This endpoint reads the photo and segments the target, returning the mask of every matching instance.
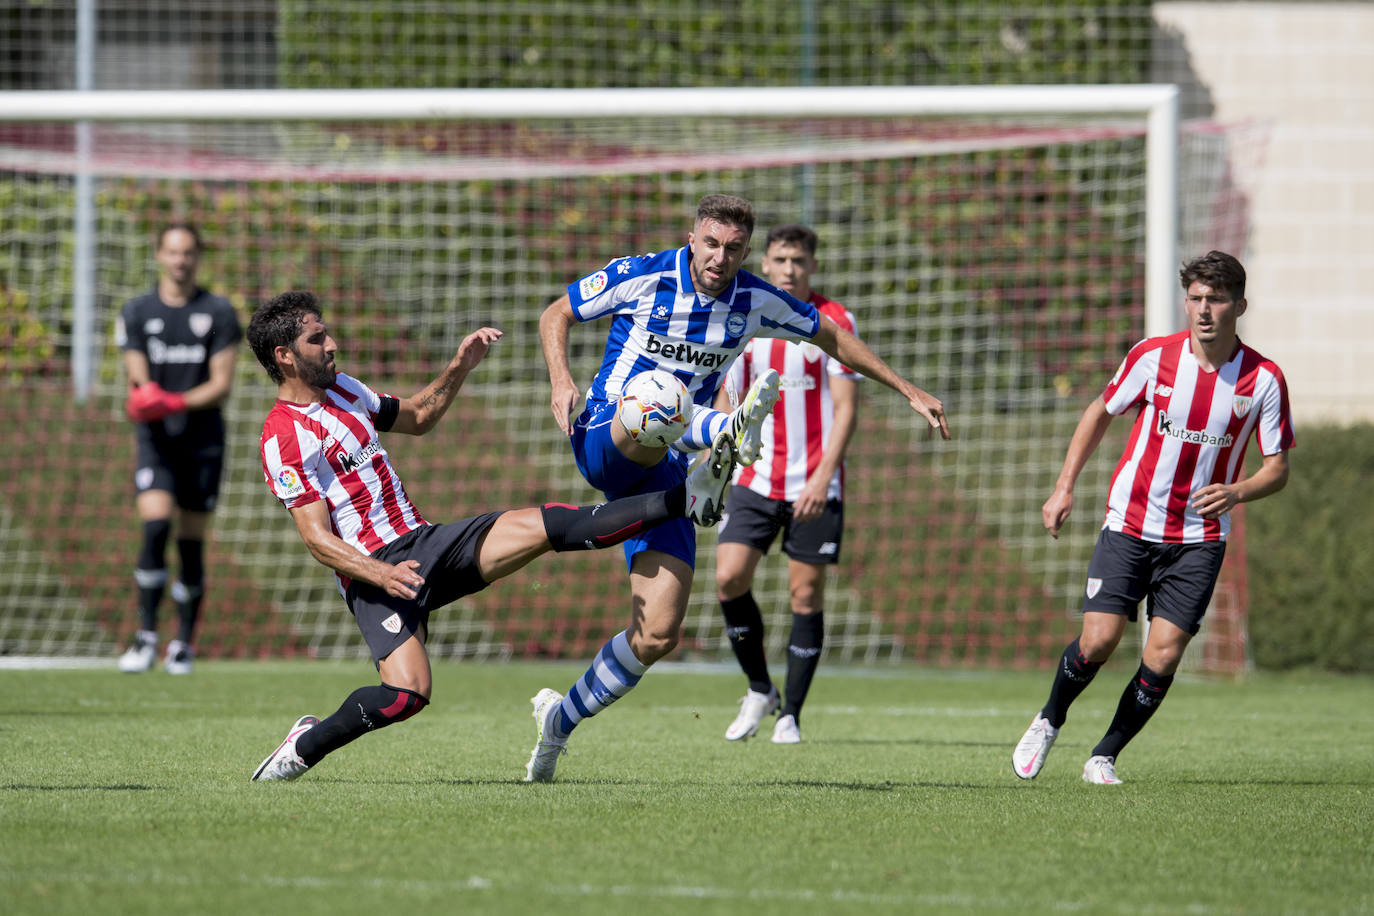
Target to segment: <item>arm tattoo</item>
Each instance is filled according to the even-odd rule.
[[[421,407],[428,407],[441,404],[449,399],[449,393],[454,387],[453,382],[446,378],[441,380],[437,388],[432,392],[424,397],[419,403]]]

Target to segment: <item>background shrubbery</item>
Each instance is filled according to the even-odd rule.
[[[1281,669],[1307,666],[1346,672],[1374,673],[1374,515],[1369,511],[1374,490],[1374,425],[1345,428],[1328,426],[1298,429],[1299,444],[1291,454],[1291,476],[1283,492],[1247,507],[1251,617],[1250,631],[1254,662],[1260,668]]]

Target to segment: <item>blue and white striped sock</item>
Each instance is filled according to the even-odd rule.
[[[626,634],[623,630],[604,645],[583,677],[570,687],[560,705],[560,715],[555,723],[558,730],[565,736],[582,721],[605,709],[636,686],[648,667],[639,661],[632,652]]]
[[[679,451],[688,452],[710,449],[716,435],[729,424],[732,415],[708,407],[696,406],[687,429],[674,445]]]

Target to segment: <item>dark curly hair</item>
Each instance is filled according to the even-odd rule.
[[[280,346],[292,347],[300,333],[305,316],[311,314],[322,317],[317,297],[309,291],[289,291],[278,295],[256,309],[250,320],[247,331],[247,339],[257,359],[275,383],[283,384],[284,376],[274,357],[275,349]]]

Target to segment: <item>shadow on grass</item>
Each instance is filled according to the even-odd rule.
[[[538,785],[562,786],[568,788],[613,787],[641,789],[657,787],[718,784],[707,780],[667,779],[595,778],[561,777],[553,783],[541,784],[528,784],[519,778],[453,778],[447,777],[419,780],[362,780],[340,777],[313,781],[341,785],[364,784],[368,785],[478,787]],[[1014,790],[1016,786],[954,782],[881,780],[872,782],[834,781],[807,779],[788,780],[772,779],[740,783],[740,785],[764,789],[813,789],[876,792],[886,792],[915,789]]]
[[[13,784],[0,785],[0,790],[17,791],[51,791],[55,792],[74,791],[107,791],[111,792],[130,791],[156,791],[164,787],[133,784],[119,785],[94,785],[86,784],[64,785]]]
[[[817,746],[828,745],[885,746],[926,746],[988,748],[1004,748],[1007,742],[975,741],[955,741],[933,740],[925,738],[908,738],[904,739],[890,738],[855,738],[851,739],[823,739],[806,742]]]

